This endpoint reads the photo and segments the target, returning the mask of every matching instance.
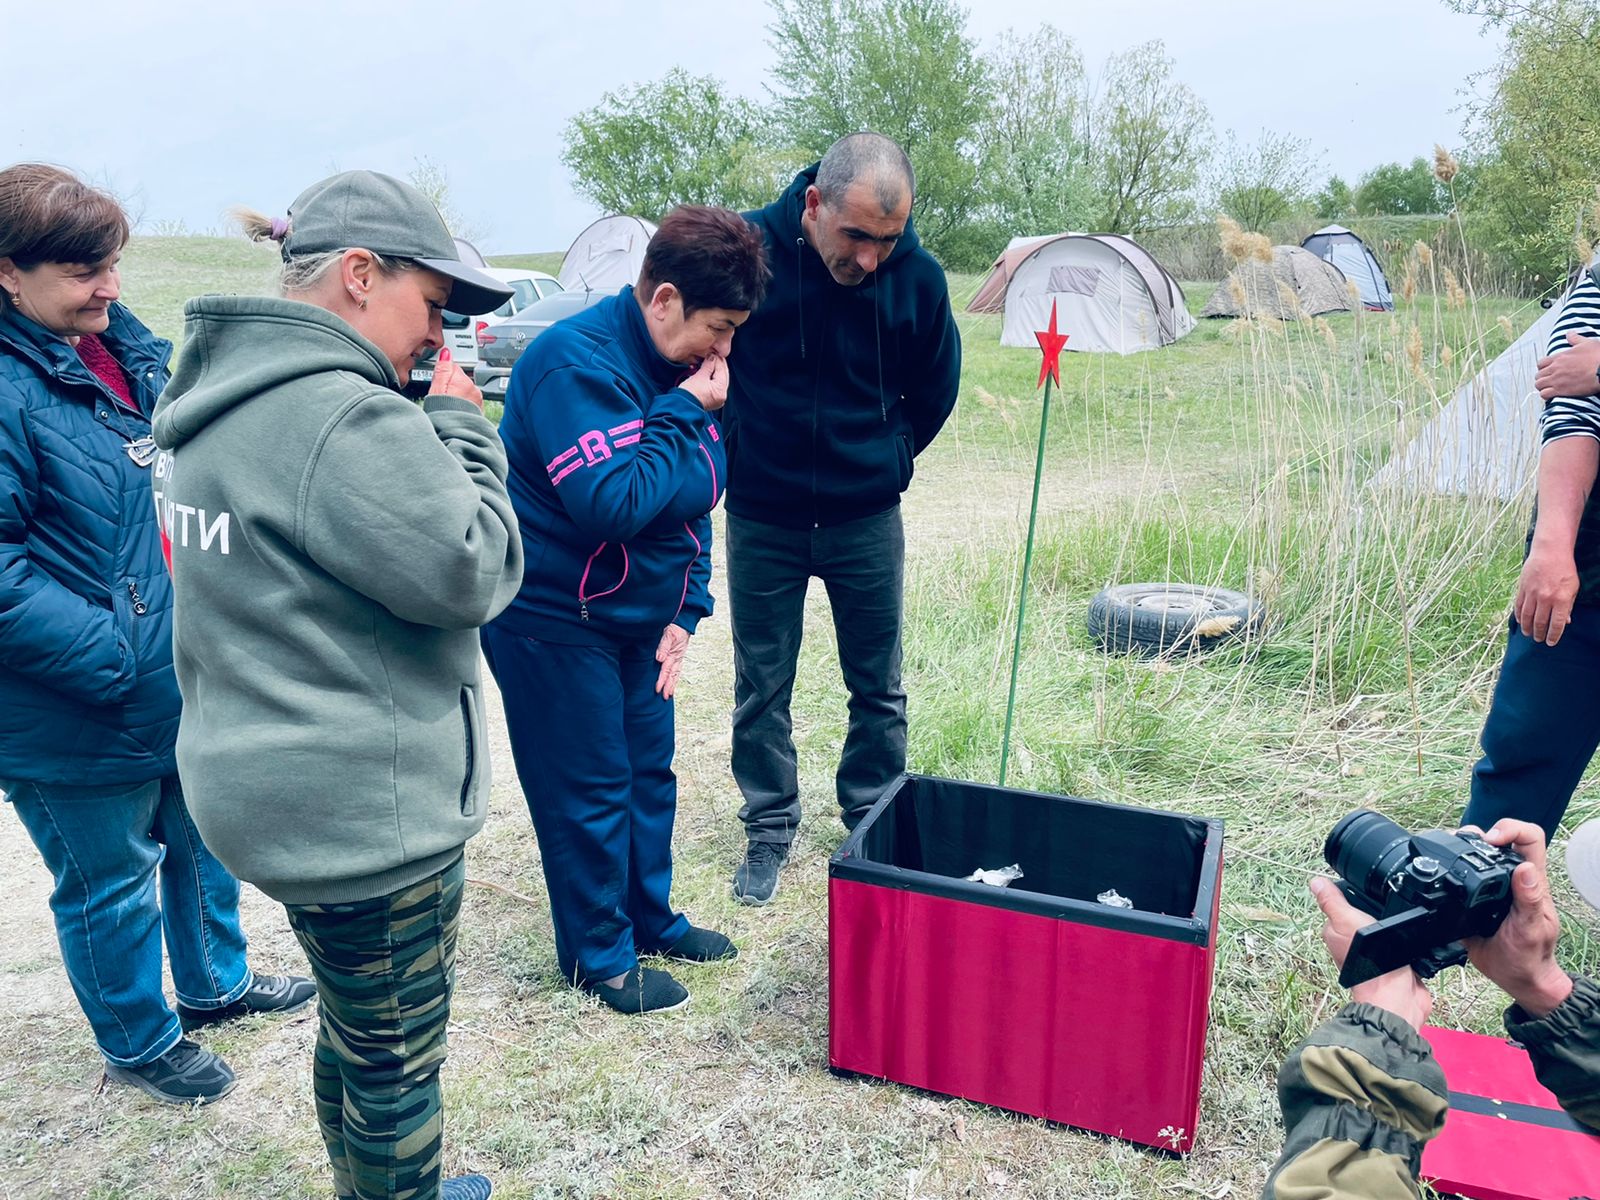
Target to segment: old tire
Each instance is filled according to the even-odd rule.
[[[1203,650],[1260,632],[1265,616],[1262,606],[1241,592],[1181,583],[1143,583],[1109,586],[1090,601],[1087,622],[1090,634],[1107,652],[1166,653]]]

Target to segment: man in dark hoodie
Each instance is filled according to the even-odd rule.
[[[898,501],[912,477],[914,459],[935,437],[955,405],[960,371],[960,344],[942,268],[920,245],[909,220],[916,179],[901,147],[878,133],[858,133],[839,140],[772,205],[748,215],[766,236],[774,276],[765,301],[743,328],[725,416],[728,435],[728,583],[736,666],[732,769],[743,796],[748,849],[734,877],[734,898],[751,905],[769,903],[801,817],[790,709],[808,580],[820,576],[828,592],[849,699],[849,726],[837,775],[837,796],[845,826],[853,828],[905,765],[906,711],[900,676],[904,544]]]

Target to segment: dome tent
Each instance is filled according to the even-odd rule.
[[[1394,305],[1393,296],[1381,265],[1364,240],[1347,228],[1332,223],[1307,236],[1302,243],[1302,247],[1332,265],[1357,286],[1362,304],[1368,309],[1376,311],[1393,311]]]
[[[1037,345],[1033,334],[1047,325],[1052,305],[1057,306],[1059,327],[1070,335],[1068,350],[1128,354],[1170,345],[1194,327],[1180,286],[1142,246],[1122,235],[1068,233],[1035,238],[1013,238],[968,306],[968,312],[1003,313],[1001,345],[1027,347]]]
[[[1273,247],[1271,263],[1250,257],[1239,263],[1211,295],[1201,313],[1201,317],[1271,317],[1290,321],[1334,311],[1349,311],[1353,305],[1349,284],[1337,269],[1301,247],[1282,245]]]
[[[580,233],[566,252],[557,278],[565,291],[612,292],[637,281],[647,245],[657,229],[653,223],[634,216],[612,215],[597,220]]]

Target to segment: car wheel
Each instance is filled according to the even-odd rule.
[[[1264,606],[1239,591],[1180,583],[1142,583],[1110,586],[1094,596],[1089,605],[1087,621],[1090,634],[1107,652],[1164,653],[1198,651],[1260,632],[1266,623]]]

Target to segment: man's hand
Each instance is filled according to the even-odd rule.
[[[439,351],[428,395],[448,395],[468,400],[481,410],[484,406],[481,392],[469,377],[453,360],[450,350],[446,348]]]
[[[1579,589],[1579,578],[1572,550],[1545,547],[1536,539],[1523,565],[1514,602],[1514,615],[1523,634],[1552,647],[1558,643],[1570,622],[1573,605]]]
[[[1572,990],[1572,979],[1555,963],[1554,952],[1561,924],[1550,897],[1546,871],[1546,846],[1542,827],[1504,818],[1483,836],[1492,846],[1509,847],[1526,860],[1516,868],[1512,880],[1513,908],[1492,937],[1463,939],[1471,962],[1480,972],[1501,987],[1530,1017],[1545,1017],[1565,1000]]]
[[[670,624],[665,627],[655,656],[657,661],[662,664],[655,691],[665,699],[673,698],[681,672],[684,658],[690,639],[689,633],[681,626]]]
[[[729,379],[727,361],[720,355],[713,353],[706,356],[696,371],[678,386],[695,397],[706,412],[714,412],[722,408],[727,400]]]
[[[1432,995],[1411,968],[1406,966],[1355,986],[1349,991],[1352,1001],[1369,1003],[1393,1013],[1405,1020],[1414,1028],[1421,1028],[1431,1012]],[[1321,876],[1311,879],[1310,887],[1326,919],[1321,936],[1337,967],[1342,968],[1355,932],[1366,925],[1374,923],[1374,918],[1350,905],[1334,881]]]
[[[1596,375],[1600,367],[1600,338],[1588,337],[1570,331],[1567,336],[1570,349],[1547,356],[1538,361],[1535,385],[1541,398],[1547,401],[1556,397],[1586,397],[1600,394],[1600,378]]]

